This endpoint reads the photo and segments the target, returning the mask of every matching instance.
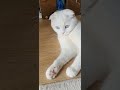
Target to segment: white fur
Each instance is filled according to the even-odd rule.
[[[47,79],[51,79],[55,78],[58,73],[65,64],[73,58],[75,58],[74,61],[71,66],[67,68],[66,73],[68,77],[74,77],[80,72],[81,66],[81,23],[75,16],[73,11],[69,9],[65,9],[63,10],[54,12],[50,17],[49,19],[51,20],[51,25],[54,31],[57,33],[59,42],[61,47],[61,52],[60,54],[49,68],[47,69],[46,74]],[[66,26],[70,26],[66,28],[65,28]],[[57,29],[56,27],[57,25]]]

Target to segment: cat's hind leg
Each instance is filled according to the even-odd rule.
[[[71,66],[67,68],[66,72],[67,76],[71,77],[75,77],[80,71],[81,67],[81,53],[79,52]]]
[[[61,53],[60,54],[50,67],[47,69],[46,74],[47,79],[51,79],[55,78],[55,77],[63,66],[64,65],[74,57],[77,55],[77,51],[76,48],[72,42],[67,36],[63,36],[63,37],[58,38],[61,48]]]

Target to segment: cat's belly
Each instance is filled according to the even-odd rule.
[[[81,24],[80,21],[74,29],[69,36],[70,38],[73,42],[78,48],[81,48]]]

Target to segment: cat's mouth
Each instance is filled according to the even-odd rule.
[[[64,34],[66,32],[61,33]]]
[[[60,33],[59,35],[63,36],[67,36],[71,33],[67,32],[63,32],[65,33]]]
[[[64,32],[66,33],[63,33],[63,35],[67,36],[71,33],[68,32]]]

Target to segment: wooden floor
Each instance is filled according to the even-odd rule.
[[[39,56],[39,83],[42,84],[46,84],[50,83],[57,82],[69,79],[71,79],[67,77],[65,71],[66,73],[66,69],[72,62],[72,61],[65,65],[56,78],[52,80],[47,80],[45,76],[45,73],[47,69],[53,62],[57,57],[58,56],[60,52],[60,48],[57,38],[56,34],[52,29],[50,25],[50,21],[46,20],[44,20],[40,19],[39,22],[40,22],[39,25],[40,29],[39,27],[39,53],[40,51]],[[76,78],[80,77],[80,73],[77,77],[74,78]]]

